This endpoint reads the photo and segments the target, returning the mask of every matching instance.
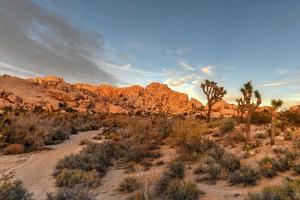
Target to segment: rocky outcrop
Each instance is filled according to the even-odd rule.
[[[0,108],[9,106],[26,108],[27,109],[40,109],[56,111],[70,111],[75,110],[79,112],[84,112],[88,111],[92,112],[109,113],[138,114],[157,113],[162,113],[170,115],[177,115],[179,114],[192,115],[203,112],[204,106],[196,99],[191,99],[185,94],[171,90],[167,85],[155,82],[148,85],[145,88],[137,85],[119,88],[108,85],[94,85],[78,83],[74,84],[67,83],[61,78],[51,77],[24,79],[5,75],[0,77]],[[224,100],[214,105],[213,110],[213,115],[218,116],[231,116],[236,114],[235,105],[226,103]]]

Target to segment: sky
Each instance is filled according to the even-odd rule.
[[[187,94],[203,102],[205,99],[199,86],[201,82],[207,79],[216,81],[228,91],[225,100],[232,102],[241,95],[239,89],[246,81],[252,81],[254,88],[259,90],[262,94],[264,105],[269,105],[272,98],[280,98],[285,102],[285,106],[300,104],[300,11],[300,1],[294,0],[178,0],[29,0],[0,0],[0,74],[8,74],[25,77],[52,75],[62,77],[69,82],[85,82],[95,84],[111,84],[117,86],[128,86],[136,84],[144,86],[154,81],[166,84],[173,89]]]

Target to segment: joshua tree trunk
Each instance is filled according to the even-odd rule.
[[[271,145],[274,145],[275,143],[275,127],[276,119],[275,112],[272,113],[271,129]]]
[[[247,116],[246,129],[246,142],[248,142],[252,139],[250,137],[251,125],[251,119],[252,115],[250,112]]]
[[[208,104],[207,118],[207,122],[210,122],[211,118],[211,113],[212,105],[210,105]]]

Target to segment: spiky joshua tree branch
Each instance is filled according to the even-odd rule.
[[[241,101],[243,101],[247,119],[246,126],[246,141],[249,142],[250,140],[250,135],[251,121],[252,113],[258,108],[261,103],[261,96],[258,90],[254,91],[253,92],[253,87],[250,81],[246,83],[243,86],[240,90],[243,96]],[[253,93],[256,100],[257,101],[252,102]]]
[[[207,99],[207,104],[208,108],[207,115],[207,122],[210,122],[211,114],[211,110],[213,105],[218,102],[222,100],[226,93],[226,90],[222,87],[218,86],[216,82],[207,80],[205,80],[205,82],[201,84],[201,87]]]

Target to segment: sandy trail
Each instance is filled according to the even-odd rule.
[[[70,139],[61,144],[48,146],[54,150],[44,151],[24,155],[8,156],[0,156],[0,176],[6,174],[10,172],[14,172],[16,179],[20,179],[24,182],[24,186],[30,191],[34,193],[35,199],[40,200],[45,199],[47,193],[55,191],[55,180],[52,175],[54,168],[58,161],[67,155],[74,153],[78,153],[82,148],[79,144],[82,139],[91,139],[98,134],[102,133],[101,129],[96,131],[90,131],[82,133],[75,135],[71,135]]]

